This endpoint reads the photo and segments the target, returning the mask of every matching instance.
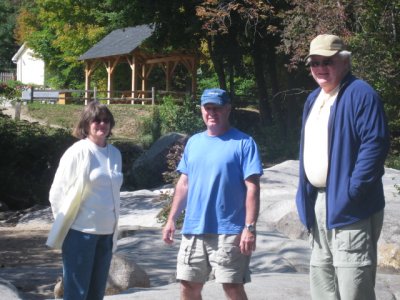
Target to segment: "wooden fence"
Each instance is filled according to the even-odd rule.
[[[6,82],[10,80],[16,80],[16,77],[14,72],[0,72],[0,82]]]
[[[30,88],[22,92],[22,100],[26,102],[40,101],[46,103],[70,104],[71,103],[82,103],[86,104],[91,100],[95,100],[103,102],[106,104],[149,104],[153,105],[159,102],[164,96],[169,95],[178,102],[180,102],[188,95],[185,93],[162,91],[156,91],[154,87],[148,91],[143,91],[139,90],[135,91],[113,91],[111,92],[94,89],[95,90],[56,90],[46,89]]]

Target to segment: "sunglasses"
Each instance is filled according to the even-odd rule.
[[[334,61],[330,59],[325,59],[327,60],[317,61],[311,61],[309,62],[309,66],[314,68],[317,67],[322,66],[326,67],[335,65],[334,64]]]
[[[110,123],[110,119],[108,118],[101,118],[98,117],[94,118],[92,122],[95,123],[99,124],[103,122],[103,123],[107,124]]]

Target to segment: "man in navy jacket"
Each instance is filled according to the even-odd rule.
[[[320,86],[309,95],[304,107],[300,149],[300,166],[299,183],[296,199],[297,208],[301,222],[306,226],[310,234],[310,242],[312,249],[310,264],[310,282],[312,299],[365,299],[376,299],[374,290],[377,260],[377,245],[383,222],[383,212],[385,204],[382,181],[384,170],[384,163],[389,147],[389,137],[386,118],[380,98],[371,86],[351,74],[351,53],[345,50],[344,42],[335,35],[324,34],[316,37],[310,44],[310,52],[306,59],[314,79]]]

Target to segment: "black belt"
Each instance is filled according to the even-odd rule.
[[[325,193],[326,192],[326,188],[317,188],[318,193]]]

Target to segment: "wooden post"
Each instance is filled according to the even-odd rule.
[[[155,103],[155,87],[152,87],[151,91],[152,93],[152,104],[154,107]]]
[[[146,73],[146,66],[144,63],[142,66],[142,84],[141,88],[143,92],[141,97],[144,98],[146,97],[145,91],[146,91],[147,82]]]
[[[21,101],[16,101],[14,109],[15,109],[14,118],[14,120],[18,121],[20,120],[21,108]]]
[[[95,85],[93,92],[93,97],[96,102],[97,100],[97,88]]]
[[[30,89],[30,102],[33,103],[34,97],[34,89],[33,85]]]
[[[108,97],[107,103],[109,104],[111,103],[111,99],[113,96],[113,80],[115,67],[116,67],[120,59],[120,57],[118,57],[114,59],[111,58],[105,63],[107,72],[108,74],[108,80],[107,84],[108,88],[107,93],[107,99]]]
[[[130,65],[132,71],[131,84],[131,98],[135,98],[136,97],[136,93],[135,93],[137,88],[136,85],[137,71],[136,64],[136,60],[134,56],[132,58],[132,62],[131,60]],[[134,104],[134,100],[131,100],[131,104]]]
[[[91,77],[92,70],[91,66],[89,62],[85,62],[85,105],[87,105],[87,104],[90,99],[90,91],[91,80],[90,75]]]
[[[170,89],[171,77],[170,62],[166,62],[166,68],[165,72],[166,78],[166,91],[169,91]]]

